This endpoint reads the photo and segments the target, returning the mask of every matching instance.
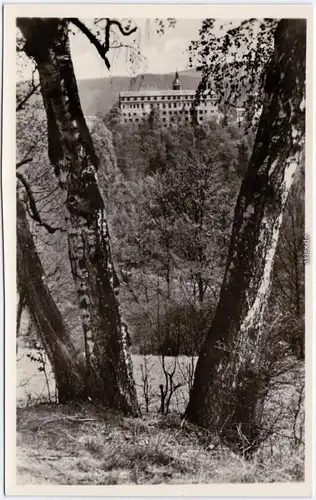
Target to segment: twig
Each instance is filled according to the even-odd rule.
[[[57,417],[50,419],[45,420],[47,421],[40,422],[42,423],[38,426],[38,430],[44,426],[45,425],[58,421],[67,420],[75,422],[97,422],[101,421],[99,419],[91,418],[79,418],[67,416],[62,416],[64,417]]]
[[[29,92],[19,103],[16,107],[16,112],[20,111],[31,96],[39,89],[40,85],[41,84],[38,84],[32,88]]]
[[[76,18],[68,18],[69,23],[70,22],[80,29],[93,45],[94,45],[102,59],[103,59],[109,71],[111,67],[108,59],[105,54],[106,54],[107,50],[105,48],[96,37],[92,33],[87,27],[87,26],[78,19]]]
[[[28,212],[32,219],[39,223],[42,226],[51,234],[55,233],[57,231],[65,231],[61,228],[55,228],[48,224],[43,221],[42,220],[37,208],[36,204],[31,188],[30,184],[28,182],[22,174],[18,172],[15,173],[17,177],[23,185],[27,193],[30,205],[30,209]]]
[[[23,160],[22,160],[16,164],[16,169],[17,169],[24,165],[33,161],[33,158],[27,158]]]
[[[77,18],[68,18],[67,20],[73,24],[83,32],[84,34],[95,47],[101,57],[104,61],[106,65],[108,70],[110,70],[111,66],[109,61],[105,54],[109,51],[110,47],[110,29],[112,25],[116,26],[119,30],[123,36],[129,36],[137,30],[137,26],[128,30],[123,28],[122,24],[116,20],[107,19],[107,23],[105,29],[105,41],[103,45],[98,39],[87,27],[84,23]]]

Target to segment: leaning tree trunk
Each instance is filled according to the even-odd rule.
[[[306,52],[306,24],[304,20],[281,20],[276,28],[274,53],[266,77],[264,106],[249,166],[242,184],[236,208],[227,264],[217,309],[206,341],[201,351],[196,369],[194,383],[186,413],[189,420],[216,433],[237,452],[256,449],[260,440],[260,406],[266,393],[268,373],[262,370],[262,354],[261,334],[262,320],[270,289],[270,277],[285,204],[295,171],[302,158],[305,130],[305,84]]]
[[[85,345],[85,356],[89,375],[87,384],[90,388],[90,397],[114,409],[138,414],[138,407],[130,355],[128,351],[127,330],[121,319],[118,300],[118,282],[113,265],[110,248],[110,239],[105,215],[103,199],[99,189],[96,173],[99,163],[81,107],[70,52],[67,21],[60,19],[35,19],[18,19],[17,23],[26,40],[25,47],[26,53],[35,60],[40,78],[41,92],[47,116],[49,148],[49,157],[60,184],[67,194],[66,210],[69,256],[82,317]]]
[[[78,353],[70,340],[70,337],[56,304],[53,299],[49,290],[43,280],[44,271],[36,249],[26,216],[25,210],[22,202],[17,198],[17,273],[18,289],[29,312],[50,361],[55,377],[58,394],[58,402],[63,403],[86,399],[87,395],[85,389],[85,368],[80,361]]]

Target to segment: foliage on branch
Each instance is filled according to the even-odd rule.
[[[242,21],[224,21],[213,19],[205,19],[199,33],[200,39],[192,42],[189,48],[191,66],[197,68],[201,73],[201,81],[197,90],[196,102],[203,99],[203,94],[212,90],[216,92],[223,107],[242,106],[246,108],[248,122],[252,120],[255,111],[261,108],[263,101],[264,94],[263,90],[267,68],[274,46],[273,36],[278,20],[274,19],[249,19]]]

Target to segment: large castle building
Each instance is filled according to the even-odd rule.
[[[119,106],[121,111],[122,123],[128,124],[133,123],[139,124],[148,118],[150,112],[154,109],[158,110],[161,118],[162,124],[169,125],[176,121],[181,117],[186,121],[191,121],[194,115],[197,122],[201,124],[211,120],[219,121],[223,116],[218,107],[218,100],[216,94],[212,91],[202,100],[198,106],[194,109],[193,105],[195,98],[196,91],[192,90],[183,90],[181,81],[178,72],[176,72],[171,90],[150,90],[128,91],[120,92],[119,97]]]

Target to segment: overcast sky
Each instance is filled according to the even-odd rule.
[[[138,27],[136,33],[127,38],[119,37],[123,43],[129,43],[136,39],[136,44],[139,44],[141,59],[132,65],[128,61],[128,56],[131,52],[127,49],[123,48],[112,50],[109,54],[112,75],[129,75],[133,72],[140,73],[150,72],[155,73],[163,73],[188,68],[189,57],[187,49],[190,43],[193,39],[198,39],[198,31],[201,26],[202,20],[195,19],[191,20],[187,19],[178,20],[174,28],[165,28],[165,33],[161,35],[157,34],[157,26],[153,20],[137,19],[135,21]],[[71,39],[73,60],[77,77],[78,78],[98,77],[109,76],[109,73],[100,57],[95,49],[83,34],[79,33]]]
[[[76,75],[78,79],[93,78],[99,78],[119,75],[130,76],[134,74],[171,72],[188,68],[189,56],[187,49],[191,41],[199,38],[198,33],[201,26],[202,20],[198,19],[178,19],[174,28],[165,28],[165,33],[161,35],[157,34],[157,26],[153,20],[143,19],[134,19],[139,29],[130,37],[120,37],[124,43],[131,43],[135,40],[140,49],[141,60],[138,59],[136,64],[131,64],[128,60],[128,56],[131,52],[124,48],[111,50],[108,55],[111,65],[110,74],[95,48],[81,32],[71,35],[71,50]],[[23,68],[18,71],[18,80],[31,78],[31,66],[24,57]],[[92,20],[81,19],[88,26],[92,26]]]

